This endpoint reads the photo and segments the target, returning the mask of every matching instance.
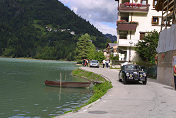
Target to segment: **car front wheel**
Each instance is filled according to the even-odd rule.
[[[126,85],[127,83],[127,81],[125,77],[123,80],[123,84]]]
[[[146,81],[142,81],[143,85],[146,85],[147,83],[147,79],[144,80]]]
[[[122,72],[119,72],[119,82],[122,82],[121,74],[120,73]]]

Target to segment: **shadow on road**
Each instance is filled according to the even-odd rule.
[[[117,80],[118,82],[124,85],[144,85],[140,82],[136,81],[129,82],[126,84],[122,83],[124,82],[122,81]]]

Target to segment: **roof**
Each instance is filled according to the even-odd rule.
[[[109,43],[107,44],[111,47],[109,48],[114,48],[112,47],[117,46],[117,43]]]
[[[157,5],[156,3],[155,9],[158,11],[162,11],[163,6],[162,6],[165,1],[168,1],[166,0],[157,0]],[[173,3],[168,5],[170,6],[169,7],[173,5]],[[173,2],[171,0],[168,2]]]
[[[126,51],[119,48],[117,48],[117,51],[120,53],[125,53]]]
[[[103,52],[106,52],[108,50],[104,49]]]
[[[157,0],[157,5],[156,3],[155,9],[158,11],[162,11],[162,4],[163,4],[165,0]]]

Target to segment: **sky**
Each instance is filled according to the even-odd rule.
[[[77,14],[88,21],[92,24],[100,31],[104,34],[108,33],[113,35],[117,35],[116,30],[117,11],[117,2],[114,0],[58,0],[60,1],[66,6],[70,8],[72,10]]]

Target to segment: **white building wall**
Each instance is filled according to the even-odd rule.
[[[159,25],[157,26],[152,26],[152,16],[161,16],[162,14],[161,12],[157,12],[153,7],[153,0],[148,0],[148,4],[150,4],[149,11],[147,14],[141,13],[133,13],[132,20],[133,21],[137,21],[139,23],[136,29],[135,35],[132,35],[132,39],[135,40],[139,40],[140,36],[140,32],[150,32],[154,30],[158,31],[159,33],[161,29],[160,23],[161,25],[161,18],[159,18]],[[130,15],[129,17],[131,17]]]
[[[117,46],[122,47],[127,47],[127,56],[126,61],[129,61],[129,56],[130,56],[129,53],[131,52],[131,58],[130,60],[133,61],[139,61],[140,59],[138,55],[134,49],[135,46],[140,39],[140,32],[150,32],[155,30],[159,32],[161,28],[160,23],[161,25],[161,18],[162,14],[161,12],[157,12],[153,7],[153,0],[148,0],[148,4],[150,4],[148,13],[129,13],[129,21],[134,21],[138,22],[138,25],[135,32],[131,32],[131,36],[130,37],[130,32],[128,32],[128,34],[127,39],[119,39],[119,35],[117,35],[118,41],[119,41],[119,45]],[[160,16],[159,21],[159,25],[157,26],[152,26],[152,16]],[[139,2],[134,2],[134,0],[133,1],[133,3],[139,3],[142,1],[140,0],[136,0]],[[126,43],[133,41],[133,44],[131,45]],[[122,2],[122,0],[119,0],[120,5]],[[119,21],[121,18],[119,15]],[[120,13],[120,15],[123,14],[124,13]],[[130,46],[134,48],[128,48],[130,47]],[[132,3],[132,0],[129,1]],[[131,51],[130,50],[131,49]]]

